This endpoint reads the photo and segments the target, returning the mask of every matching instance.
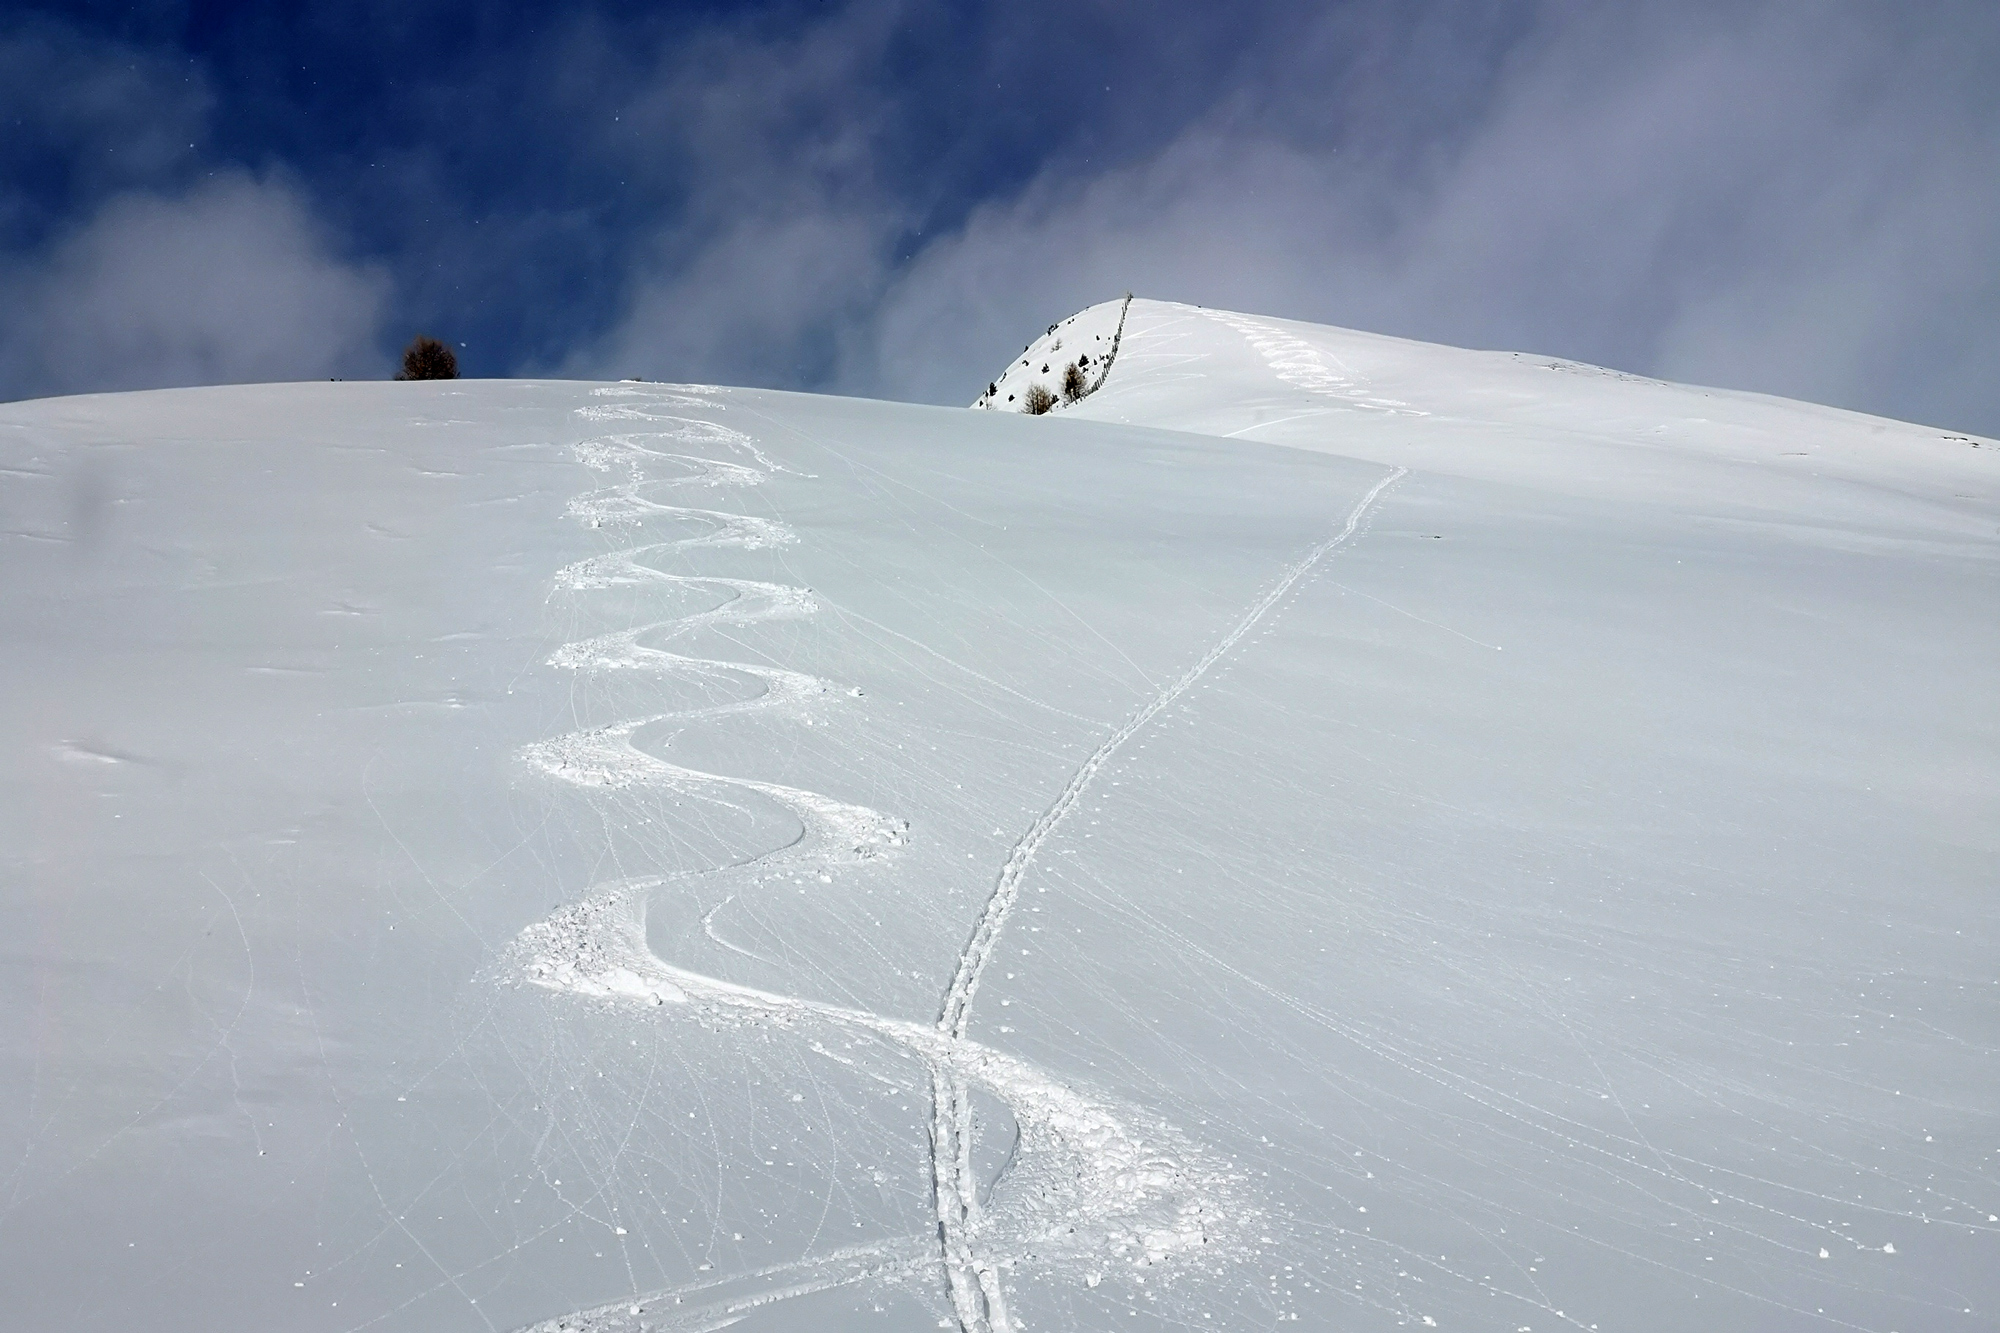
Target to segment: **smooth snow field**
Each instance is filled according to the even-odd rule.
[[[1210,1330],[1996,1330],[2000,1319],[2000,469],[1992,442],[1772,399],[1140,299],[1083,312],[1016,359],[1013,386],[1125,319],[1102,389],[1045,417],[690,385],[488,382],[260,385],[0,405],[0,1168],[0,1325],[61,1330]]]

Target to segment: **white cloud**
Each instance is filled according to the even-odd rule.
[[[626,315],[606,338],[576,353],[564,368],[567,373],[619,378],[629,375],[783,384],[810,376],[797,364],[802,357],[828,358],[830,352],[811,347],[813,337],[841,319],[854,318],[879,291],[883,280],[882,223],[871,217],[802,210],[790,218],[751,216],[708,241],[684,268],[665,268],[637,281]]]
[[[619,317],[603,335],[573,352],[562,365],[564,373],[710,379],[791,386],[824,381],[843,330],[867,317],[886,282],[894,242],[912,209],[881,176],[882,122],[896,110],[893,98],[875,86],[875,72],[896,34],[900,0],[860,0],[776,36],[750,21],[701,31],[661,53],[618,106],[614,122],[649,146],[649,155],[688,171],[695,188],[637,249]],[[603,67],[600,33],[575,44],[565,62],[583,70]]]
[[[0,394],[45,394],[216,383],[306,379],[387,373],[373,342],[388,292],[388,279],[378,268],[339,259],[298,193],[283,181],[230,174],[174,197],[136,193],[111,200],[90,222],[5,280],[5,319],[0,329]]]

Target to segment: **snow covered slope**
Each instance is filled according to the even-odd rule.
[[[1137,300],[1105,387],[1046,418],[696,386],[505,383],[263,386],[0,406],[1,823],[12,934],[0,964],[7,1194],[0,1220],[0,1305],[24,1328],[374,1329],[1993,1328],[2000,1291],[1995,667],[1999,508],[1992,445],[1816,408]]]

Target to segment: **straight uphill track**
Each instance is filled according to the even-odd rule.
[[[1021,883],[1040,848],[1072,811],[1101,770],[1127,742],[1210,671],[1319,562],[1354,536],[1363,518],[1389,487],[1408,473],[1397,467],[1375,484],[1350,512],[1342,528],[1293,565],[1188,671],[1144,705],[1083,761],[1059,794],[1012,847],[954,971],[937,1020],[938,1031],[953,1043],[966,1040],[980,979],[1019,896]],[[1009,1328],[998,1273],[990,1256],[984,1261],[975,1258],[970,1240],[977,1218],[977,1182],[972,1174],[972,1124],[970,1092],[951,1065],[939,1065],[933,1070],[932,1165],[944,1266],[953,1306],[964,1333],[1002,1333]]]

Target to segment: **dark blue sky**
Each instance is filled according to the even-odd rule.
[[[0,396],[243,379],[379,374],[419,328],[460,342],[469,374],[638,374],[965,401],[1023,340],[1058,316],[1124,289],[1446,341],[1556,353],[1650,373],[1771,390],[2000,434],[2000,93],[2000,13],[1993,5],[1369,3],[1238,6],[1091,3],[936,5],[863,1],[752,5],[8,4],[0,22]]]

